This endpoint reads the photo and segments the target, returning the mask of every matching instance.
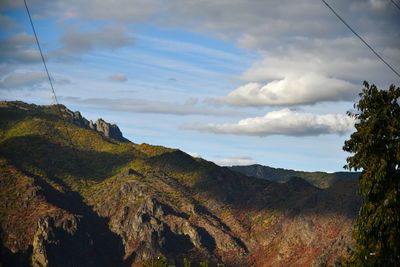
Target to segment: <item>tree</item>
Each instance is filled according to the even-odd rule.
[[[352,259],[353,264],[359,266],[400,266],[400,164],[400,109],[399,104],[400,88],[393,85],[387,90],[380,90],[374,85],[364,82],[364,88],[360,94],[360,101],[354,105],[355,111],[347,114],[355,119],[355,126],[356,130],[345,143],[343,149],[354,154],[347,158],[346,169],[362,170],[359,180],[359,192],[363,201],[358,216],[354,233],[357,244]]]

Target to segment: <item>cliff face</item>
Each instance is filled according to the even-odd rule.
[[[1,255],[2,263],[6,266],[115,266],[123,264],[123,247],[118,236],[110,231],[106,220],[95,213],[83,202],[79,194],[71,191],[61,183],[55,183],[42,177],[18,169],[2,158],[0,164],[1,173],[0,196],[3,205],[0,210],[2,237],[2,248]]]
[[[201,159],[194,158],[179,150],[144,144],[139,145],[123,140],[111,139],[117,129],[101,120],[94,124],[82,117],[79,112],[72,113],[68,109],[61,118],[55,106],[42,107],[18,102],[3,102],[0,106],[0,191],[1,261],[6,266],[151,266],[162,259],[181,267],[186,259],[195,265],[206,260],[212,267],[221,262],[228,266],[318,266],[325,263],[332,264],[341,257],[345,257],[352,245],[351,228],[360,203],[356,195],[356,179],[337,179],[326,189],[318,188],[300,178],[291,178],[287,183],[278,183],[250,177]]]
[[[123,137],[122,133],[118,127],[117,125],[108,123],[106,122],[102,119],[98,119],[95,124],[92,124],[94,128],[95,129],[99,132],[103,133],[106,137],[110,138],[123,142],[127,142],[128,140]]]
[[[90,121],[83,117],[79,111],[73,112],[64,106],[60,105],[60,109],[62,113],[65,118],[72,121],[72,123],[80,127],[94,130],[102,134],[106,137],[112,139],[122,142],[130,142],[125,138],[124,138],[122,133],[117,125],[109,123],[100,118],[94,123],[90,119]]]

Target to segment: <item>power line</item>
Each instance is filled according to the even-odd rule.
[[[390,1],[400,10],[400,7],[398,3],[397,3],[393,0]]]
[[[30,22],[35,38],[41,57],[44,66],[48,79],[54,98],[56,105],[57,108],[62,121],[64,122],[65,126],[66,134],[66,138],[69,143],[72,149],[73,148],[73,144],[71,136],[67,126],[62,118],[62,113],[55,90],[53,84],[51,77],[48,70],[47,66],[41,47],[33,22],[28,6],[26,0],[24,0],[25,7],[29,18]],[[75,157],[77,161],[78,167],[79,168],[81,168],[81,164],[78,158],[77,152],[73,149],[73,151]]]
[[[347,22],[343,19],[341,17],[325,0],[321,0],[334,14],[343,24],[365,44],[376,56],[400,78],[400,74],[386,61],[364,40],[360,35],[355,32]]]
[[[59,104],[56,93],[55,92],[52,80],[49,73],[45,59],[43,55],[43,54],[39,40],[34,26],[33,22],[26,0],[24,0],[25,7],[29,18],[30,22],[35,38],[37,44],[41,57],[45,70],[47,74],[48,80],[51,87],[52,92],[54,96],[54,99],[58,107]]]

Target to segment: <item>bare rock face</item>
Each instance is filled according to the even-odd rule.
[[[92,120],[90,120],[89,123],[89,125],[88,125],[91,130],[95,130],[95,122],[94,124]]]
[[[125,142],[128,140],[124,138],[121,131],[120,130],[117,125],[108,123],[104,121],[104,120],[100,118],[96,122],[93,126],[95,129],[97,131],[101,133],[105,136],[109,138],[124,142]]]
[[[87,128],[89,127],[89,121],[81,115],[82,114],[78,111],[73,112],[64,106],[60,106],[60,109],[63,114],[64,117],[69,118],[71,119],[74,124],[80,126],[78,127]]]
[[[210,263],[227,262],[226,255],[234,255],[240,260],[244,261],[247,255],[247,248],[239,239],[216,218],[206,212],[204,207],[195,208],[196,204],[192,203],[190,199],[181,199],[186,205],[181,211],[162,201],[155,195],[150,194],[138,181],[131,181],[121,185],[120,189],[109,203],[102,203],[100,213],[110,217],[110,226],[113,231],[122,237],[125,249],[125,258],[133,259],[134,262],[145,262],[156,257],[161,254],[166,256],[169,261],[179,266],[184,257],[196,262],[207,259]],[[120,205],[123,199],[127,200],[124,205]],[[109,210],[115,210],[111,215]]]
[[[38,224],[38,228],[35,234],[33,241],[32,263],[32,266],[37,267],[41,267],[50,265],[49,264],[46,249],[45,242],[49,240],[49,234],[48,220],[44,220],[46,221],[40,221]]]
[[[77,228],[77,219],[73,216],[69,216],[69,218],[58,218],[46,217],[40,218],[37,224],[37,229],[34,236],[32,246],[32,266],[37,267],[60,265],[59,260],[65,257],[64,251],[67,247],[69,239],[72,240],[80,238],[75,235]],[[75,261],[71,258],[64,261],[65,267],[69,263],[73,264]]]
[[[82,128],[94,130],[100,133],[106,137],[112,139],[122,142],[128,142],[130,141],[123,137],[122,133],[117,125],[109,123],[100,118],[94,123],[90,119],[90,121],[83,117],[79,111],[74,112],[70,110],[64,106],[61,106],[61,111],[64,117],[71,119],[74,124]]]

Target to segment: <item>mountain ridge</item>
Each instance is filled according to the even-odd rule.
[[[232,170],[237,171],[246,175],[257,178],[262,179],[279,182],[285,182],[289,181],[293,177],[298,177],[303,179],[317,187],[322,188],[328,188],[335,180],[340,179],[350,179],[357,180],[360,173],[356,172],[335,172],[331,173],[319,171],[315,171],[311,172],[288,169],[280,168],[275,168],[259,164],[254,164],[250,165],[239,165],[228,167]]]
[[[21,102],[3,102],[0,106],[0,192],[1,258],[5,266],[69,266],[148,266],[160,259],[182,267],[185,259],[196,265],[205,260],[212,266],[222,262],[227,266],[287,266],[291,265],[308,266],[334,263],[339,257],[346,257],[348,248],[352,246],[351,230],[359,205],[356,182],[344,180],[347,184],[334,183],[328,189],[321,189],[296,178],[285,184],[250,177],[202,159],[194,158],[180,150],[112,139],[102,133],[74,123],[71,117],[60,116],[58,107],[29,105]]]

